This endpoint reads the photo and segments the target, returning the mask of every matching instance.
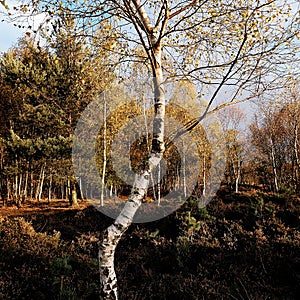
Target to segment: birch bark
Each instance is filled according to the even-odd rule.
[[[106,151],[107,145],[107,140],[106,134],[107,136],[106,115],[106,97],[104,93],[103,112],[103,117],[104,121],[103,128],[103,165],[101,183],[101,191],[100,206],[104,207],[104,199],[105,181],[105,177],[107,161],[107,155]]]
[[[147,15],[146,11],[142,7],[140,1],[132,1],[139,15],[143,25],[143,30],[147,33],[150,43],[149,57],[152,65],[154,94],[154,109],[153,132],[152,148],[148,159],[140,166],[139,170],[136,174],[132,190],[128,200],[123,209],[113,224],[106,229],[102,235],[102,239],[100,243],[99,252],[99,265],[100,275],[101,293],[100,298],[105,300],[110,299],[118,299],[116,274],[114,268],[114,256],[117,245],[123,234],[128,228],[132,222],[135,214],[140,206],[147,191],[152,171],[160,162],[162,158],[164,150],[164,130],[165,100],[164,81],[161,62],[162,51],[160,38],[156,37]]]
[[[116,247],[122,235],[127,229],[132,222],[135,214],[140,206],[147,191],[152,171],[160,162],[164,151],[164,125],[165,103],[165,97],[163,85],[163,79],[162,72],[158,69],[161,68],[160,63],[160,56],[161,50],[159,49],[156,54],[157,59],[157,73],[159,77],[154,78],[155,94],[155,114],[153,127],[154,129],[153,136],[152,149],[148,159],[140,168],[140,169],[136,175],[131,194],[122,211],[113,224],[106,229],[103,234],[99,249],[99,262],[101,290],[102,294],[100,299],[118,299],[117,292],[117,280],[114,268],[114,255]]]
[[[280,192],[279,191],[278,180],[277,169],[275,155],[275,149],[274,144],[272,138],[273,137],[270,137],[271,151],[271,155],[273,171],[274,179],[274,184],[276,193]]]

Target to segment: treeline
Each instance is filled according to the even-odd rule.
[[[77,35],[75,21],[62,15],[60,20],[49,34],[44,36],[46,42],[42,45],[36,42],[28,36],[19,41],[18,45],[2,55],[0,61],[0,188],[3,203],[12,200],[19,205],[27,198],[39,200],[56,198],[71,199],[71,204],[76,204],[76,198],[95,197],[94,188],[100,181],[108,187],[105,191],[106,195],[129,193],[130,187],[115,171],[111,155],[111,148],[118,131],[128,122],[138,116],[147,120],[151,114],[150,104],[144,102],[139,95],[132,94],[115,85],[114,96],[104,101],[115,101],[122,103],[122,97],[128,103],[104,117],[106,125],[101,128],[97,141],[97,167],[102,178],[89,178],[90,182],[82,186],[81,178],[75,177],[72,165],[72,146],[74,130],[81,114],[88,104],[99,97],[103,90],[114,82],[115,72],[113,61],[117,59],[109,50],[115,42],[116,36],[107,34],[111,27],[105,26],[91,37]],[[219,140],[215,138],[214,143],[225,142],[226,166],[222,182],[238,193],[240,184],[255,186],[274,192],[287,191],[298,194],[300,188],[299,125],[300,117],[299,92],[296,84],[291,83],[284,93],[279,96],[278,101],[258,106],[258,112],[249,127],[241,129],[244,122],[245,115],[240,109],[233,107],[219,113],[219,121],[211,125]],[[158,173],[154,181],[161,182],[149,189],[148,195],[157,200],[163,195],[180,186],[185,194],[190,194],[188,173],[185,169],[184,160],[195,158],[187,157],[181,162],[176,147],[167,141],[169,145],[164,155],[166,174]],[[182,126],[201,114],[201,106],[197,94],[190,83],[183,81],[176,84],[173,94],[166,109],[167,116],[173,118]],[[202,126],[197,126],[191,134],[197,145],[194,155],[200,159],[199,173],[194,195],[199,198],[207,192],[212,174],[211,156],[214,151],[211,141],[207,141]],[[117,137],[130,148],[131,169],[136,170],[143,161],[151,143],[151,132],[136,140],[132,146],[125,132]],[[124,163],[120,157],[118,162],[122,169]],[[135,70],[131,82],[137,76],[138,70]],[[101,194],[102,200],[104,190],[96,191]]]
[[[227,148],[227,166],[224,180],[233,190],[238,191],[240,184],[255,186],[264,190],[279,193],[279,192],[298,194],[300,181],[299,172],[300,163],[299,159],[300,151],[300,140],[299,127],[300,117],[299,84],[291,81],[290,86],[286,87],[284,91],[270,100],[264,99],[257,103],[257,111],[248,127],[239,130],[237,125],[242,125],[244,113],[239,110],[234,108],[227,111],[221,117],[222,123],[228,126],[225,131]]]
[[[281,98],[266,107],[261,107],[261,117],[254,120],[250,127],[251,137],[251,144],[253,145],[252,174],[252,181],[263,185],[265,189],[279,192],[299,193],[300,185],[300,163],[299,159],[300,151],[300,136],[299,129],[300,115],[299,86],[293,84],[287,88]]]
[[[28,197],[39,200],[43,197],[47,197],[50,202],[52,198],[68,198],[72,190],[76,189],[76,182],[72,169],[71,155],[73,131],[80,115],[88,103],[96,98],[113,76],[106,48],[110,41],[101,39],[102,34],[107,37],[108,27],[100,29],[93,37],[83,37],[77,34],[74,20],[62,15],[50,32],[45,35],[43,45],[35,42],[29,35],[19,41],[18,45],[2,55],[0,60],[0,187],[3,202],[12,199],[19,204]]]

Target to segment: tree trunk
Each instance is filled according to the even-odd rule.
[[[272,138],[270,138],[271,144],[271,155],[273,171],[274,179],[274,184],[276,193],[278,193],[279,192],[278,181],[277,169],[276,164],[275,155],[275,151],[273,142]]]
[[[296,165],[295,176],[296,188],[296,192],[299,192],[299,181],[298,183],[299,177],[300,165],[298,149],[298,129],[299,125],[298,122],[297,122],[294,128],[294,154]]]
[[[52,181],[53,177],[52,172],[51,174],[50,172],[49,178],[49,182],[48,197],[48,203],[50,203],[52,199],[51,200],[52,196],[51,194],[52,192]],[[51,170],[49,171],[51,172]]]
[[[112,197],[113,195],[113,185],[111,185],[110,188],[109,196]]]
[[[45,173],[45,167],[43,164],[42,169],[42,171],[40,183],[39,188],[38,201],[41,201],[42,197],[43,188]]]
[[[15,175],[14,191],[14,198],[17,199],[18,195],[18,175]]]
[[[82,188],[82,180],[80,176],[79,179],[79,188],[80,198],[83,202],[84,199],[84,196]]]
[[[164,150],[164,126],[165,104],[165,95],[163,83],[163,77],[161,65],[161,45],[156,43],[155,36],[150,36],[153,40],[152,45],[155,58],[153,62],[153,70],[154,76],[153,80],[154,86],[154,109],[155,113],[153,123],[153,136],[151,152],[147,162],[143,166],[136,174],[131,194],[120,214],[112,225],[107,228],[102,235],[99,250],[99,262],[101,293],[101,299],[118,299],[117,288],[117,280],[114,268],[114,256],[117,245],[123,234],[128,228],[132,222],[135,214],[140,206],[147,191],[152,171],[161,161]]]
[[[63,183],[61,183],[60,188],[61,195],[61,199],[65,199],[64,196],[64,187]]]
[[[71,184],[70,179],[67,179],[66,193],[66,197],[71,203]]]
[[[182,167],[183,171],[183,186],[184,196],[186,199],[187,193],[186,178],[186,162],[185,151],[183,154],[183,160],[182,158],[183,163]]]
[[[39,201],[40,199],[39,197],[40,193],[42,176],[43,176],[44,165],[42,165],[39,176],[39,178],[36,189],[35,198],[35,199]]]
[[[11,195],[11,185],[9,180],[7,177],[7,200],[9,200]]]
[[[237,176],[235,180],[235,193],[238,193],[239,189],[239,176]]]
[[[161,186],[160,182],[161,178],[161,165],[159,162],[158,167],[158,172],[157,187],[157,204],[159,207],[161,200]]]
[[[29,171],[27,170],[26,172],[25,179],[24,192],[23,190],[24,200],[28,199],[27,198],[28,192],[28,183]]]
[[[33,179],[34,177],[33,172],[31,172],[30,177],[30,200],[34,199],[33,198],[34,186],[34,181],[33,183],[34,179]]]
[[[19,176],[18,189],[18,198],[20,198],[21,197],[22,189],[23,176],[21,172]]]
[[[103,112],[103,117],[104,121],[103,128],[103,165],[101,183],[101,189],[100,206],[103,207],[104,205],[104,199],[105,181],[105,177],[107,161],[107,152],[106,154],[107,146],[107,140],[106,133],[107,135],[106,120],[106,113],[107,115],[106,109],[107,111],[106,104],[106,97],[104,92]]]
[[[72,190],[71,195],[71,205],[74,206],[78,206],[77,195],[76,189],[75,186]]]

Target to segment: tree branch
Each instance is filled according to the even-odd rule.
[[[144,8],[141,4],[140,0],[132,0],[132,1],[136,8],[142,22],[144,26],[145,32],[150,33],[154,32],[153,31],[153,27],[147,14],[147,13]]]
[[[199,124],[208,114],[209,109],[220,90],[225,83],[231,72],[238,60],[241,52],[247,40],[247,29],[245,24],[244,36],[243,39],[236,56],[227,72],[224,76],[221,82],[211,98],[203,114],[198,118],[196,118],[188,122],[184,125],[182,129],[177,132],[174,139],[175,139],[187,132],[189,132]],[[211,113],[217,110],[215,109],[210,112]],[[230,102],[231,105],[234,102]],[[223,105],[224,108],[227,105]],[[218,109],[220,109],[220,105],[219,107]]]
[[[196,4],[197,0],[193,0],[192,2],[184,7],[181,8],[175,12],[171,14],[170,15],[169,19],[171,19],[184,11],[193,6]]]

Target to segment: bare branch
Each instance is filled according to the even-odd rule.
[[[193,0],[192,2],[184,7],[181,8],[175,12],[171,14],[170,15],[169,19],[171,19],[176,16],[178,15],[189,8],[195,5],[197,1],[198,0]]]

